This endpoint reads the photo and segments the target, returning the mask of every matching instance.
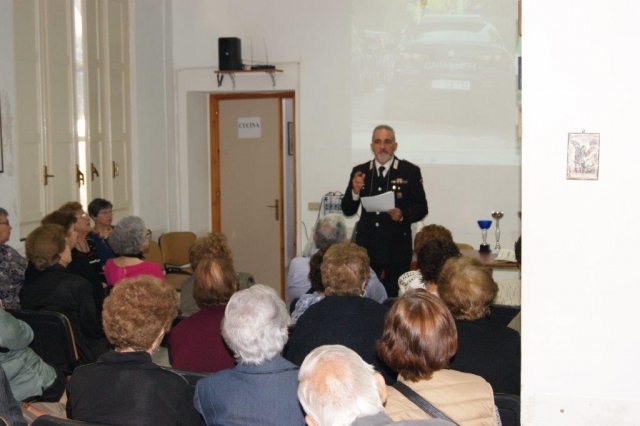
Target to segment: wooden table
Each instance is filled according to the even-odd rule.
[[[494,261],[497,256],[497,252],[481,253],[477,250],[473,249],[460,249],[462,255],[468,257],[476,258],[482,262],[484,266],[491,268],[514,269],[518,268],[517,262],[508,262]]]

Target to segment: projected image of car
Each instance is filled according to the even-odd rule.
[[[473,118],[480,119],[487,107],[494,108],[502,102],[512,109],[515,101],[515,75],[513,61],[495,27],[477,15],[425,15],[418,24],[404,31],[398,47],[391,77],[386,85],[385,114],[390,120],[414,119],[419,115],[422,119]]]

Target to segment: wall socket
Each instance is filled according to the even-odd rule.
[[[320,203],[318,202],[309,202],[308,205],[308,210],[311,211],[320,211]]]

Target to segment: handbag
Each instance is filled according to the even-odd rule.
[[[393,386],[408,399],[432,417],[448,421],[457,426],[460,425],[454,421],[441,411],[403,383],[397,381]]]

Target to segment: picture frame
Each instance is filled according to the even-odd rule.
[[[293,154],[294,133],[293,122],[287,122],[287,149],[288,155],[292,156]]]
[[[598,180],[599,176],[599,163],[600,133],[585,133],[584,131],[580,133],[569,133],[567,145],[567,173],[566,178],[569,180]]]
[[[3,147],[2,128],[2,110],[1,99],[0,101],[0,173],[4,172],[3,151]]]

